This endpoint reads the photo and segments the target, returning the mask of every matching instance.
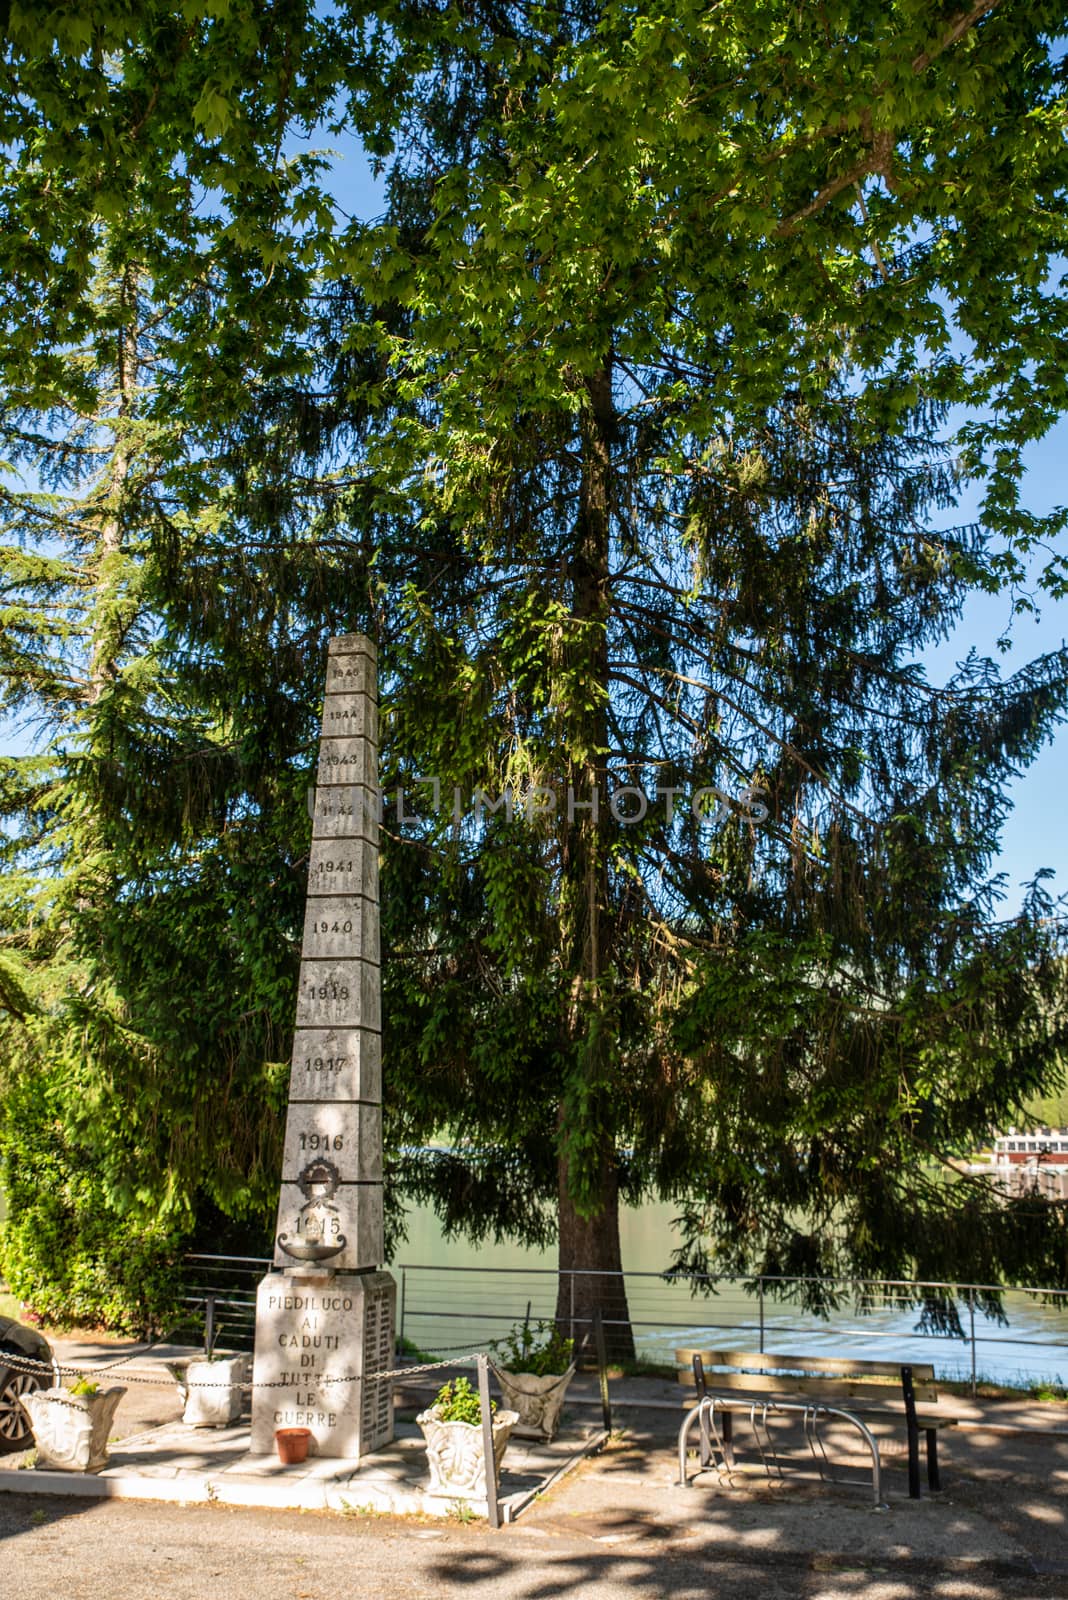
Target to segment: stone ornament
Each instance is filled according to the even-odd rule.
[[[430,1480],[426,1494],[451,1500],[484,1500],[486,1496],[486,1480],[482,1425],[464,1422],[441,1420],[439,1407],[435,1405],[415,1418],[425,1437]],[[506,1445],[518,1419],[517,1412],[501,1410],[494,1414],[492,1425],[494,1471],[498,1478]]]
[[[249,1359],[245,1354],[231,1358],[206,1359],[168,1363],[167,1367],[175,1381],[184,1405],[182,1421],[185,1425],[195,1427],[220,1427],[230,1425],[241,1417],[245,1404],[245,1388],[249,1380]]]
[[[513,1431],[517,1437],[551,1441],[558,1431],[561,1412],[567,1389],[577,1369],[573,1362],[563,1374],[538,1376],[530,1373],[512,1372],[493,1366],[506,1406],[519,1416]]]
[[[107,1443],[116,1409],[127,1388],[118,1386],[98,1393],[76,1395],[61,1387],[38,1391],[20,1396],[20,1403],[30,1419],[37,1451],[37,1467],[79,1472],[98,1473],[108,1464]]]
[[[324,1158],[318,1158],[304,1167],[298,1175],[297,1183],[304,1200],[294,1224],[292,1234],[282,1230],[278,1236],[278,1246],[289,1256],[300,1261],[323,1262],[340,1254],[346,1246],[346,1236],[342,1233],[339,1209],[333,1202],[340,1182],[340,1175],[335,1164]]]

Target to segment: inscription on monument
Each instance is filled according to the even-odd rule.
[[[363,698],[357,699],[347,694],[327,695],[323,716],[323,739],[373,737],[377,729],[377,717],[372,703]]]
[[[302,962],[297,1011],[297,1026],[363,1026],[380,1032],[380,991],[377,968],[360,961],[322,961],[306,960]]]
[[[302,955],[309,959],[363,959],[377,964],[379,960],[379,929],[376,903],[368,899],[336,896],[308,897],[302,945]]]
[[[343,738],[323,739],[320,748],[317,775],[319,784],[334,784],[359,785],[376,792],[378,788],[377,763],[374,746],[371,740],[359,737]]]
[[[313,838],[351,839],[362,838],[376,845],[379,838],[381,801],[377,791],[355,785],[338,784],[316,788],[313,815]]]
[[[368,1030],[341,1027],[330,1029],[299,1029],[295,1036],[292,1061],[290,1094],[292,1100],[330,1099],[379,1102],[381,1098],[381,1042],[379,1034]]]
[[[311,1102],[304,1104],[293,1100],[287,1122],[283,1159],[283,1178],[295,1180],[313,1158],[326,1157],[337,1169],[341,1181],[379,1181],[381,1177],[381,1107],[369,1104]]]
[[[304,1280],[298,1273],[271,1273],[260,1285],[257,1303],[257,1336],[253,1383],[258,1405],[254,1406],[251,1447],[257,1454],[271,1451],[276,1427],[309,1427],[314,1437],[313,1453],[354,1458],[392,1439],[392,1409],[388,1383],[375,1384],[372,1374],[390,1365],[395,1287],[389,1273],[338,1273],[324,1282]]]
[[[284,1219],[276,1240],[274,1261],[280,1268],[304,1262],[354,1270],[376,1248],[380,1250],[383,1227],[382,1182],[340,1183],[322,1171],[322,1163],[317,1163],[304,1182],[281,1182],[279,1213]]]
[[[313,837],[309,863],[309,896],[330,895],[353,896],[366,894],[367,886],[372,876],[377,891],[377,848],[365,838],[340,840]]]

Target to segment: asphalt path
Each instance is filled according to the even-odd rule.
[[[257,1600],[467,1600],[543,1600],[564,1595],[593,1600],[711,1600],[991,1600],[1063,1600],[1068,1584],[1064,1571],[1042,1574],[1025,1562],[901,1559],[730,1552],[694,1531],[626,1520],[615,1533],[569,1534],[554,1527],[521,1524],[494,1532],[483,1525],[433,1525],[395,1519],[254,1511],[218,1506],[177,1507],[135,1502],[78,1502],[28,1495],[0,1495],[0,1595],[7,1600],[228,1600],[232,1595]]]

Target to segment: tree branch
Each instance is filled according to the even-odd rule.
[[[912,71],[917,74],[922,72],[939,56],[952,46],[986,14],[997,8],[1003,0],[979,0],[969,11],[959,13],[951,22],[949,29],[940,42],[932,51],[920,53],[912,62]]]

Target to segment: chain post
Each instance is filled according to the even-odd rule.
[[[610,1434],[612,1430],[612,1415],[608,1381],[606,1344],[603,1321],[601,1311],[598,1306],[593,1313],[593,1329],[599,1374],[603,1424],[605,1431]]]
[[[971,1394],[974,1399],[977,1395],[977,1357],[975,1323],[975,1302],[974,1291],[970,1291],[969,1297],[970,1338],[971,1352]]]
[[[493,1420],[490,1405],[488,1370],[488,1358],[483,1352],[477,1357],[478,1369],[478,1382],[481,1408],[482,1436],[486,1487],[487,1517],[492,1529],[499,1529],[500,1523],[493,1438]]]

